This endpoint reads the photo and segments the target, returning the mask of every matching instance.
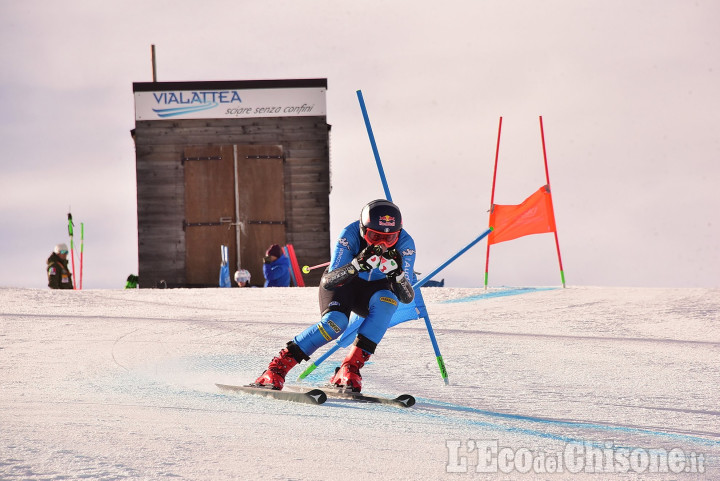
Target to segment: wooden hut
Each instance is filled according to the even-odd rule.
[[[300,265],[315,265],[328,261],[330,247],[329,224],[329,127],[326,117],[326,79],[291,80],[134,83],[135,127],[133,134],[136,151],[139,287],[218,287],[222,245],[229,246],[229,265],[231,274],[240,267],[250,270],[253,285],[263,285],[262,258],[270,244],[293,245]],[[316,270],[304,278],[307,285],[318,285],[321,272]]]

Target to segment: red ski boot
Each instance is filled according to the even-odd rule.
[[[360,370],[371,356],[371,354],[354,345],[350,352],[330,380],[330,384],[355,392],[360,392],[362,387],[362,379]]]
[[[254,385],[269,387],[275,390],[282,390],[284,385],[285,377],[289,370],[299,363],[291,354],[287,348],[281,350],[278,356],[273,358],[270,363],[267,370],[255,381]]]

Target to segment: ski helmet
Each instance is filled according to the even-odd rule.
[[[234,275],[234,279],[237,283],[244,282],[249,282],[251,278],[250,272],[245,269],[241,269],[236,271]]]
[[[371,245],[380,245],[389,248],[396,244],[402,229],[402,216],[400,210],[394,203],[382,199],[378,199],[369,203],[361,209],[360,222],[360,232],[364,239]]]
[[[54,248],[54,253],[57,254],[68,254],[69,251],[67,245],[63,243],[59,243],[61,244],[57,244]]]

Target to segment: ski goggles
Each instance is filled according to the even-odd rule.
[[[380,245],[389,248],[396,244],[399,238],[400,232],[383,233],[366,227],[364,238],[370,245]]]

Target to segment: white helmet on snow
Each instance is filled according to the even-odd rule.
[[[69,250],[66,244],[62,243],[58,244],[54,247],[54,253],[57,254],[68,254]]]

